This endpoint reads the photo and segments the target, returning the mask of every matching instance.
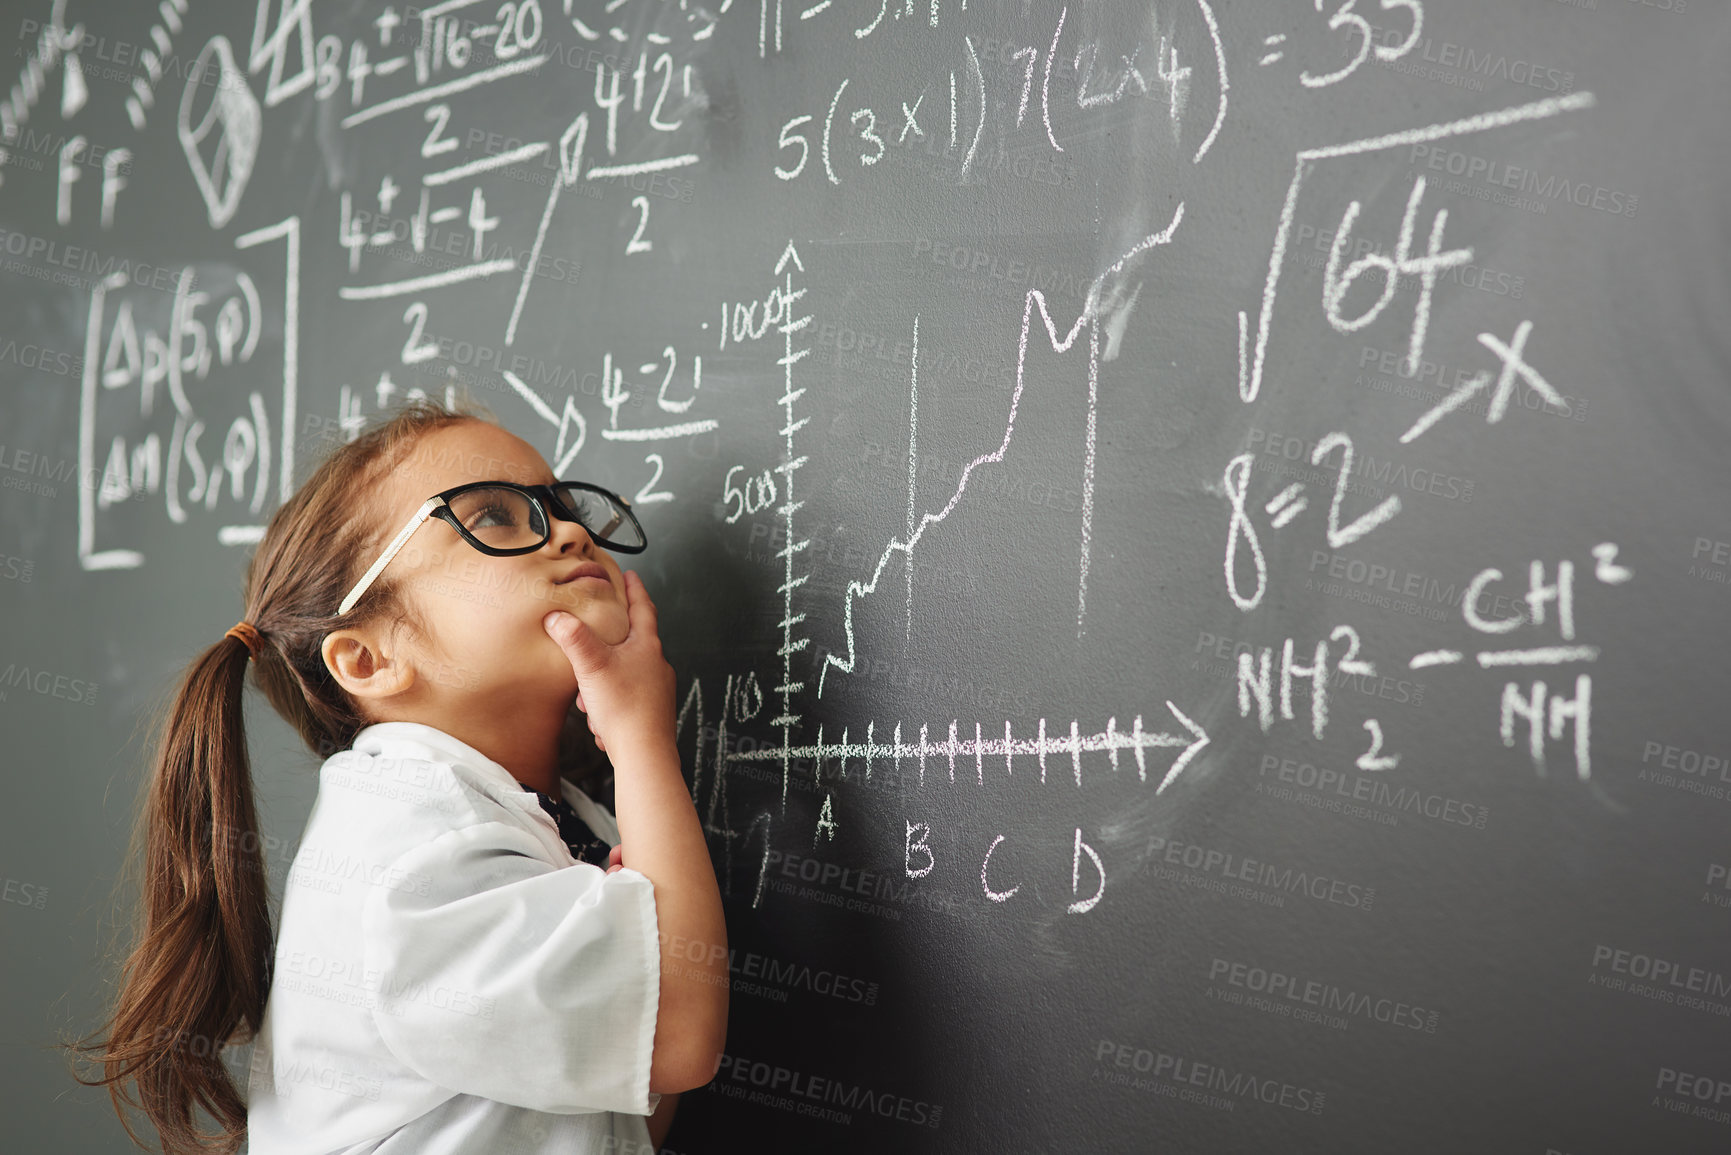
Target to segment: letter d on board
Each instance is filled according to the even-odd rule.
[[[1079,883],[1079,865],[1082,852],[1086,851],[1099,875],[1099,881],[1095,892],[1088,898],[1075,901],[1068,905],[1067,911],[1071,913],[1083,913],[1092,909],[1103,894],[1105,878],[1102,862],[1095,850],[1082,841],[1079,826],[1075,831],[1072,878],[1072,892],[1076,894]]]

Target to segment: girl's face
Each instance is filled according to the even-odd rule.
[[[624,575],[612,552],[598,546],[581,525],[550,516],[551,536],[538,551],[515,556],[491,556],[474,549],[447,523],[435,517],[423,522],[386,570],[428,628],[429,637],[412,639],[402,656],[415,667],[421,693],[476,708],[490,701],[501,707],[530,706],[553,696],[572,701],[578,688],[570,661],[542,627],[544,616],[554,608],[572,612],[605,643],[618,644],[629,632]],[[425,434],[381,486],[384,534],[395,533],[431,495],[468,482],[490,480],[542,485],[558,480],[536,449],[492,423],[472,419]],[[594,576],[572,576],[581,566],[598,571]]]

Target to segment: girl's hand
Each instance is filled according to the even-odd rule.
[[[662,655],[655,608],[638,574],[627,570],[625,578],[629,627],[627,636],[615,646],[598,639],[578,617],[562,610],[550,612],[543,620],[544,628],[571,662],[578,684],[577,705],[584,713],[599,748],[620,750],[642,742],[673,741],[675,674]]]
[[[611,873],[621,868],[622,864],[622,845],[616,845],[611,848],[609,856],[609,862],[605,873]]]

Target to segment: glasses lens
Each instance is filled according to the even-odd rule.
[[[512,489],[483,487],[464,492],[451,499],[450,506],[465,529],[483,544],[496,548],[507,549],[536,545],[546,539],[546,526],[540,512],[525,494]]]
[[[641,546],[643,539],[634,522],[623,508],[607,495],[593,490],[567,485],[553,487],[568,509],[594,538],[626,546]]]

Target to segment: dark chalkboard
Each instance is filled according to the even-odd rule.
[[[139,726],[160,689],[239,616],[239,574],[264,522],[321,453],[412,394],[468,390],[556,466],[633,496],[653,544],[640,560],[680,682],[682,750],[726,897],[735,986],[727,1057],[714,1083],[683,1098],[670,1149],[910,1151],[1709,1152],[1731,1145],[1731,738],[1724,721],[1731,608],[1730,12],[1704,0],[1014,2],[1007,0],[518,0],[403,6],[102,4],[16,4],[0,114],[0,709],[9,769],[0,925],[7,962],[5,1118],[20,1150],[121,1150],[105,1094],[72,1084],[50,1042],[93,1027],[108,992],[106,903],[144,775]],[[262,707],[249,724],[272,875],[281,886],[311,801],[317,761]]]

